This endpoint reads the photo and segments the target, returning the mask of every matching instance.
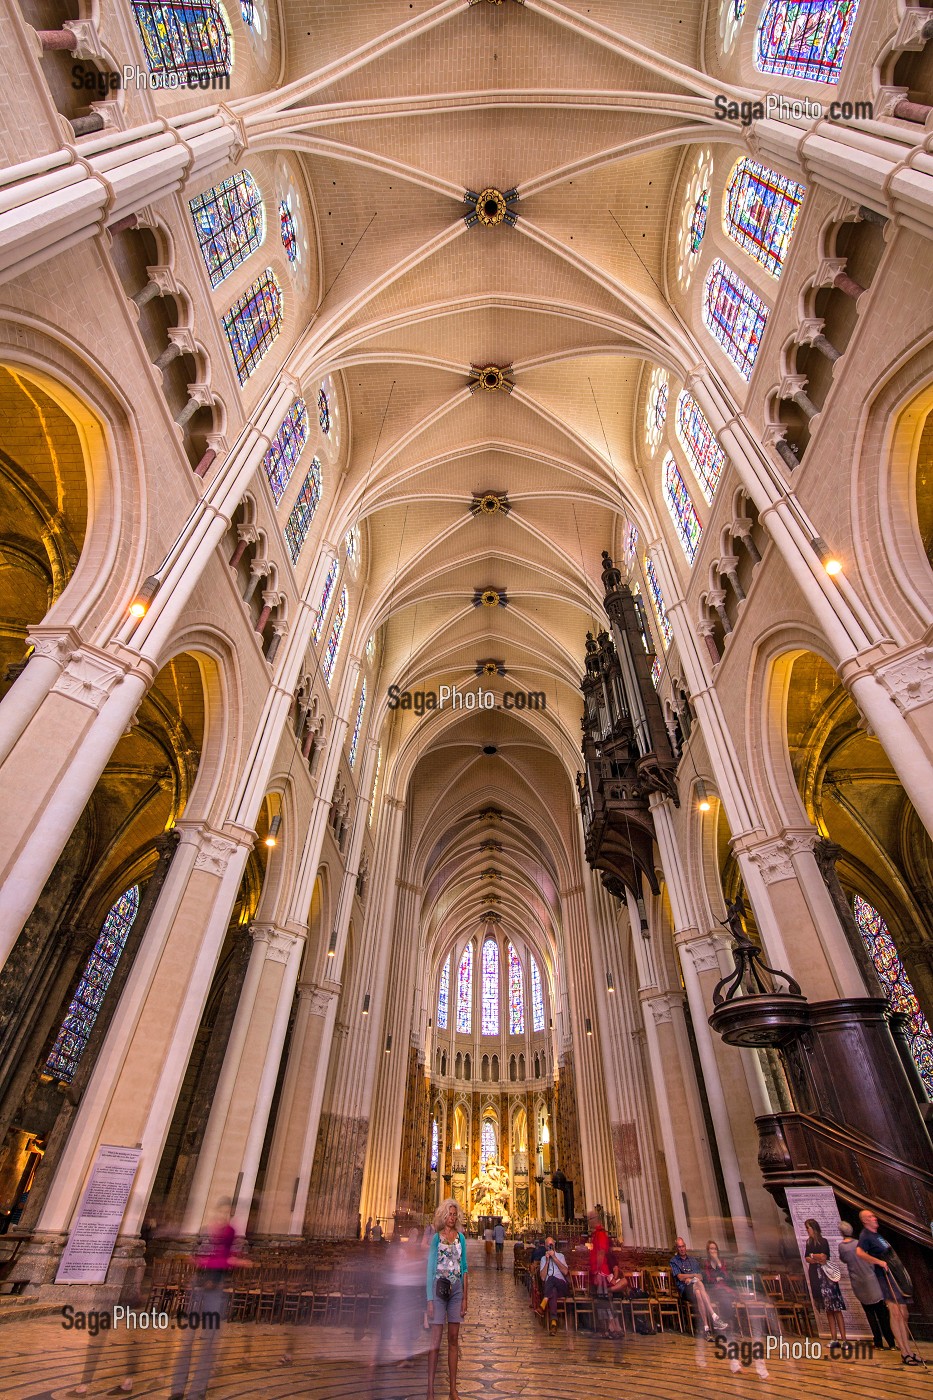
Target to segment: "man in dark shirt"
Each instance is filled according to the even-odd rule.
[[[901,1353],[903,1365],[919,1365],[923,1362],[914,1350],[910,1339],[907,1319],[909,1296],[898,1284],[891,1272],[891,1257],[894,1252],[889,1242],[879,1234],[879,1219],[871,1210],[863,1210],[858,1214],[862,1227],[856,1251],[857,1257],[874,1265],[877,1278],[887,1305],[892,1330]]]
[[[701,1267],[698,1261],[688,1254],[686,1242],[679,1237],[676,1241],[675,1253],[670,1262],[672,1276],[681,1296],[692,1304],[706,1339],[713,1340],[716,1331],[726,1332],[726,1323],[716,1314],[703,1282]]]
[[[896,1345],[881,1287],[873,1264],[858,1256],[858,1247],[850,1224],[841,1220],[838,1227],[841,1238],[838,1248],[839,1259],[848,1269],[853,1293],[860,1303],[871,1327],[874,1345],[879,1351],[884,1349],[885,1341],[893,1351]]]

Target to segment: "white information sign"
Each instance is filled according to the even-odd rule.
[[[831,1262],[839,1266],[841,1272],[840,1285],[846,1305],[844,1316],[847,1338],[867,1337],[871,1335],[864,1312],[852,1293],[848,1270],[844,1262],[839,1259],[838,1248],[841,1237],[837,1228],[840,1216],[834,1193],[829,1187],[786,1187],[787,1203],[804,1268],[804,1275],[809,1285],[809,1267],[804,1256],[809,1237],[804,1222],[808,1219],[816,1220],[829,1247]],[[829,1335],[829,1329],[825,1312],[815,1309],[820,1335]],[[849,1221],[853,1226],[857,1239],[860,1228],[856,1210],[852,1208],[855,1219]]]
[[[77,1215],[62,1256],[56,1276],[56,1283],[104,1283],[138,1166],[142,1149],[101,1144],[80,1203]]]

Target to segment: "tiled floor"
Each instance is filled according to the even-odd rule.
[[[462,1349],[459,1388],[462,1400],[484,1397],[523,1397],[527,1400],[733,1400],[799,1400],[803,1397],[878,1400],[912,1400],[933,1396],[933,1347],[918,1348],[930,1357],[931,1371],[903,1368],[896,1353],[854,1362],[818,1360],[771,1360],[767,1380],[748,1367],[733,1375],[726,1360],[717,1360],[712,1347],[671,1333],[656,1337],[629,1337],[619,1346],[586,1338],[546,1337],[528,1309],[526,1292],[514,1284],[509,1269],[500,1274],[486,1270],[480,1253],[472,1270],[469,1318],[461,1330]],[[355,1339],[350,1329],[314,1326],[291,1330],[270,1326],[225,1326],[218,1344],[210,1400],[286,1400],[292,1396],[320,1400],[424,1400],[427,1369],[422,1355],[413,1370],[371,1365],[376,1348],[375,1338]],[[0,1326],[0,1395],[23,1400],[57,1400],[68,1395],[80,1379],[88,1344],[81,1333],[64,1330],[56,1318]],[[166,1400],[178,1332],[144,1339],[118,1332],[107,1334],[99,1348],[97,1369],[88,1393],[98,1397],[120,1386],[135,1348],[137,1371],[132,1393]],[[446,1351],[441,1351],[436,1400],[447,1400]],[[285,1346],[292,1345],[292,1365],[279,1365]]]

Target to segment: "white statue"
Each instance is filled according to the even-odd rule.
[[[482,1167],[479,1175],[474,1178],[471,1184],[471,1219],[476,1220],[482,1216],[500,1216],[506,1224],[510,1219],[508,1208],[510,1193],[509,1175],[507,1169],[496,1162],[495,1158],[490,1158]]]

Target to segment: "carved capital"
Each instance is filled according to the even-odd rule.
[[[298,987],[299,996],[303,1005],[305,1005],[311,1015],[322,1017],[326,1015],[338,992],[339,988],[329,988],[319,984],[305,984]]]
[[[716,935],[710,934],[691,937],[678,942],[682,953],[690,958],[697,973],[712,971],[720,972],[719,950],[728,945]]]
[[[793,865],[793,858],[798,855],[812,853],[817,836],[816,831],[802,831],[798,832],[787,832],[747,849],[748,857],[758,866],[765,884],[771,884],[785,879],[796,878],[796,872]]]
[[[182,834],[182,839],[194,840],[198,847],[193,868],[203,870],[213,875],[222,876],[225,872],[231,858],[238,849],[238,843],[215,832],[203,828],[199,831]]]
[[[875,669],[875,674],[889,692],[898,707],[904,714],[933,701],[933,648],[927,646],[918,648]]]
[[[70,656],[52,690],[77,701],[96,711],[100,710],[111,693],[127,673],[126,668],[105,654],[81,647]]]
[[[265,945],[265,960],[273,962],[286,963],[294,947],[299,941],[298,937],[282,930],[271,924],[262,924],[252,923],[249,928],[254,944]]]
[[[680,1005],[682,1000],[680,996],[669,993],[655,993],[657,994],[642,996],[643,1005],[650,1014],[655,1025],[672,1022],[674,1007]]]
[[[39,626],[27,629],[27,643],[33,647],[33,654],[53,661],[61,668],[65,667],[80,647],[81,641],[77,632],[70,628],[46,630]]]

